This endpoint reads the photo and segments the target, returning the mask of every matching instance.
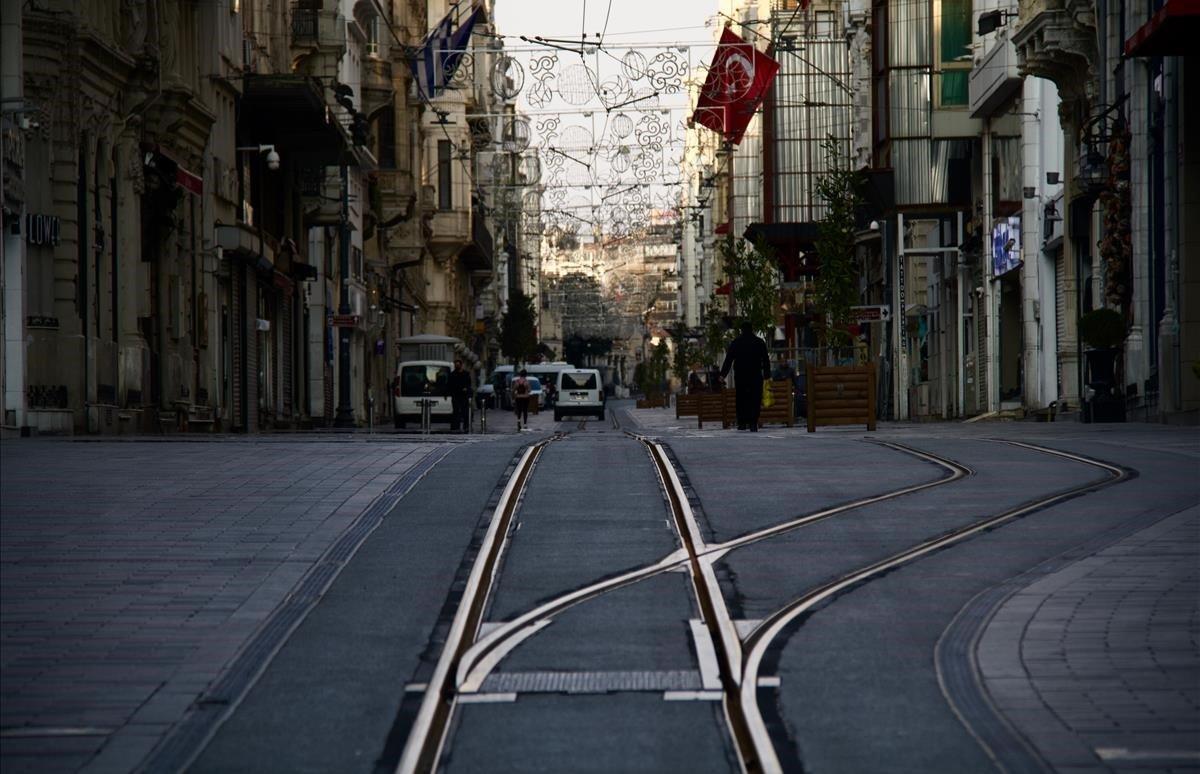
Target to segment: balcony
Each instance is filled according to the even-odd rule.
[[[380,221],[386,224],[408,219],[412,217],[417,205],[415,187],[412,174],[405,170],[390,170],[380,169],[378,173],[378,189],[379,193]]]
[[[340,207],[341,201],[340,174],[331,173],[331,168],[320,166],[309,166],[301,169],[298,180],[306,224],[310,226],[335,225],[340,224]]]
[[[368,57],[363,60],[362,71],[363,76],[362,87],[362,108],[365,113],[372,115],[380,108],[391,101],[394,90],[393,85],[392,62],[387,60],[374,57]]]
[[[993,45],[976,64],[969,75],[969,87],[971,115],[975,119],[993,116],[1021,89],[1023,80],[1018,68],[1017,53],[1013,43],[1005,36],[998,36]]]
[[[1094,80],[1093,62],[1098,61],[1094,12],[1087,0],[1022,0],[1019,6],[1019,23],[1012,40],[1017,52],[1021,74],[1045,78],[1052,81],[1058,86],[1064,102],[1086,99]]]
[[[436,252],[445,255],[455,255],[471,242],[471,212],[465,208],[460,209],[442,210],[434,212],[431,223],[432,231],[428,241],[431,248]]]
[[[487,226],[486,220],[480,207],[475,207],[472,212],[471,225],[471,238],[470,242],[460,255],[463,265],[468,271],[483,272],[491,272],[493,268],[494,240]]]
[[[346,27],[344,18],[338,11],[315,8],[306,3],[293,5],[290,12],[290,44],[293,73],[316,76],[336,76],[338,62],[346,51]]]

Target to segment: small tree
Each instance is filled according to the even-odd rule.
[[[536,330],[536,312],[533,298],[516,289],[510,297],[507,310],[502,317],[500,333],[500,347],[503,354],[515,362],[527,361],[537,355],[538,345]]]
[[[685,385],[692,364],[700,355],[699,349],[695,342],[688,337],[688,329],[681,320],[669,330],[674,346],[674,350],[671,365],[671,373]]]
[[[830,346],[844,346],[850,343],[849,327],[852,307],[858,299],[858,295],[854,265],[856,211],[862,204],[862,176],[849,168],[849,159],[840,153],[836,139],[831,136],[822,143],[828,170],[817,180],[817,192],[827,207],[826,217],[818,224],[816,246],[821,268],[816,279],[815,309],[823,315],[825,323],[824,338]]]
[[[717,296],[713,294],[709,299],[702,322],[704,342],[701,354],[702,354],[706,365],[720,365],[728,345],[732,338],[732,331],[726,323],[725,317],[719,308]]]
[[[755,331],[764,334],[773,328],[779,305],[779,292],[780,272],[774,251],[762,240],[756,240],[753,244],[727,236],[720,249],[725,271],[733,285],[733,297],[738,315],[751,323]]]

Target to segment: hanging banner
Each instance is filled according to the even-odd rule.
[[[692,120],[722,135],[726,140],[735,145],[740,142],[751,119],[761,103],[779,68],[779,64],[769,56],[761,52],[726,27],[723,31],[704,85],[701,90]]]
[[[996,223],[993,227],[992,237],[993,253],[993,276],[998,277],[1021,265],[1021,224],[1020,217],[1014,216]]]

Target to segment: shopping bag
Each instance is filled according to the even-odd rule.
[[[769,382],[764,382],[763,386],[761,404],[762,408],[770,408],[774,403],[773,393]]]

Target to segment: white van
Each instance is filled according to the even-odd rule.
[[[559,372],[557,378],[557,402],[554,408],[554,421],[561,421],[564,416],[581,415],[593,415],[602,420],[605,416],[605,395],[599,371],[595,369],[586,369],[570,368]]]
[[[448,380],[453,367],[452,362],[440,360],[416,360],[399,363],[394,395],[394,426],[399,429],[405,428],[407,422],[421,422],[422,400],[432,400],[431,421],[451,422],[452,416],[452,403],[449,396]]]

